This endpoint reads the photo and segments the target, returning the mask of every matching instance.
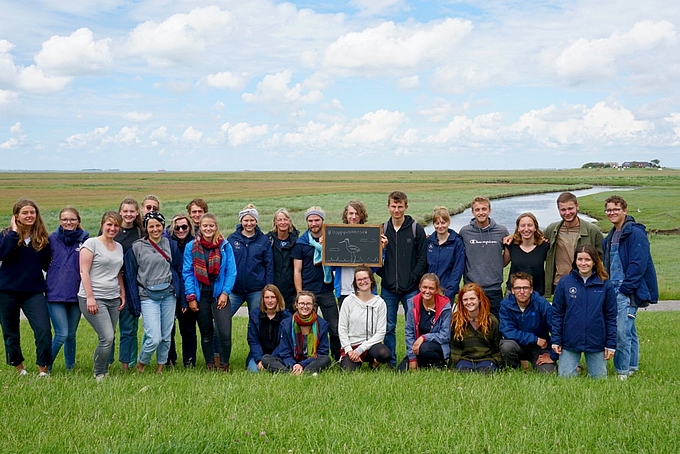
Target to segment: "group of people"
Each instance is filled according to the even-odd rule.
[[[582,352],[591,377],[607,376],[606,361],[613,357],[617,375],[624,380],[638,369],[639,352],[635,318],[637,309],[658,301],[656,276],[645,228],[628,215],[626,200],[614,195],[605,200],[605,213],[613,226],[605,239],[598,227],[578,217],[578,201],[572,193],[561,193],[556,202],[562,221],[550,224],[543,234],[533,213],[519,215],[513,235],[492,219],[490,199],[476,196],[471,203],[473,219],[457,233],[451,228],[448,209],[436,206],[432,219],[435,232],[427,236],[423,227],[407,214],[408,197],[398,190],[388,195],[389,220],[381,226],[382,267],[352,266],[332,267],[322,264],[324,210],[316,205],[305,212],[307,229],[300,234],[286,208],[275,211],[269,233],[260,230],[258,209],[250,203],[239,212],[237,229],[225,238],[204,199],[194,199],[167,223],[156,197],[147,195],[140,206],[133,198],[123,199],[118,210],[104,212],[96,238],[82,229],[79,210],[68,206],[59,212],[59,228],[49,236],[36,204],[23,198],[15,204],[9,227],[0,232],[0,317],[8,363],[21,375],[27,374],[20,346],[19,311],[23,310],[35,334],[39,376],[46,376],[63,345],[66,370],[75,366],[76,332],[82,314],[96,332],[99,341],[94,354],[94,377],[103,381],[113,360],[116,324],[120,333],[119,358],[123,368],[143,372],[156,354],[156,372],[178,362],[174,331],[177,318],[182,342],[181,360],[185,368],[196,366],[197,325],[207,369],[230,371],[232,315],[246,302],[249,314],[247,370],[314,374],[336,363],[345,371],[385,364],[403,371],[427,367],[451,367],[459,371],[493,372],[502,367],[533,367],[542,372],[557,372],[562,376],[576,376]],[[353,199],[345,208],[341,218],[344,224],[366,224],[368,217],[365,204]],[[406,357],[397,363],[396,350],[397,313],[400,302],[405,310]],[[504,293],[503,270],[510,263],[510,272]],[[137,345],[140,315],[143,328],[142,345]],[[554,295],[552,304],[545,298]]]

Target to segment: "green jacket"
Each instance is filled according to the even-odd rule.
[[[549,240],[550,248],[547,254],[545,265],[545,297],[554,294],[554,288],[553,284],[555,273],[555,256],[557,236],[564,221],[559,221],[551,224],[544,230],[544,236]],[[596,248],[601,258],[603,257],[603,250],[602,245],[603,239],[603,235],[599,228],[595,225],[580,218],[580,227],[579,238],[577,242],[577,246],[585,244],[591,244]]]

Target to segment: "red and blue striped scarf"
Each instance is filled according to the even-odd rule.
[[[220,272],[221,258],[221,254],[220,247],[224,240],[221,236],[218,239],[217,243],[206,242],[200,235],[194,242],[192,248],[192,260],[194,269],[194,273],[198,281],[206,286],[210,286],[210,276],[218,276]],[[205,250],[208,249],[208,259],[207,264],[205,258]]]
[[[317,358],[317,349],[319,342],[319,333],[316,313],[312,312],[308,317],[303,318],[296,312],[293,316],[293,321],[292,325],[293,331],[293,344],[295,361],[299,362],[310,357]],[[305,337],[300,328],[302,326],[311,326],[310,332],[306,335],[307,343],[307,356],[304,355],[303,348]]]

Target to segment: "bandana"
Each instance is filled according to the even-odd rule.
[[[164,229],[165,227],[165,219],[163,215],[159,212],[154,211],[150,211],[145,214],[143,220],[143,226],[146,230],[148,222],[150,219],[154,219],[161,223]]]

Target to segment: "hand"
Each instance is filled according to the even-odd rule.
[[[15,232],[19,231],[18,230],[17,224],[16,217],[14,214],[11,218],[10,223],[10,229]]]
[[[417,360],[412,360],[414,361],[409,361],[409,370],[416,370],[418,369],[418,365]]]
[[[509,245],[512,243],[513,239],[513,235],[509,235],[505,237],[504,237],[502,241],[503,244],[505,245]]]
[[[125,298],[124,296],[121,296],[121,303],[118,309],[120,311],[122,311],[125,306],[126,303]]]
[[[412,350],[414,354],[418,355],[419,353],[419,349],[423,342],[423,337],[421,336],[415,341],[412,347]]]
[[[304,371],[303,367],[299,364],[295,364],[292,369],[292,372],[290,372],[294,375],[301,375],[303,372]]]
[[[605,349],[604,352],[604,358],[606,361],[612,359],[614,356],[615,352],[611,350],[607,349]]]
[[[182,314],[186,313],[188,309],[183,307],[182,309],[181,307],[181,312]]]
[[[536,365],[550,364],[554,364],[554,362],[551,358],[549,353],[542,353],[544,354],[539,355],[536,362]]]
[[[228,299],[228,297],[226,293],[222,293],[218,298],[217,309],[222,309],[226,306]]]
[[[387,237],[383,234],[380,239],[382,248],[384,249],[389,243],[389,241]]]
[[[536,342],[538,346],[542,349],[546,349],[548,344],[547,345],[547,340],[542,338],[538,338],[537,342]]]
[[[351,361],[356,362],[362,362],[360,354],[355,350],[353,350],[348,353],[347,354]]]
[[[257,366],[258,370],[263,371],[264,369],[264,368],[261,361],[260,360],[257,364]]]
[[[97,314],[98,310],[98,306],[93,296],[92,298],[87,298],[87,310],[90,314],[94,315]]]
[[[553,351],[559,355],[559,353],[560,355],[562,350],[561,346],[557,345],[552,345],[552,347]]]
[[[188,303],[189,309],[194,312],[196,312],[199,310],[198,307],[197,300],[196,302],[195,300]]]

